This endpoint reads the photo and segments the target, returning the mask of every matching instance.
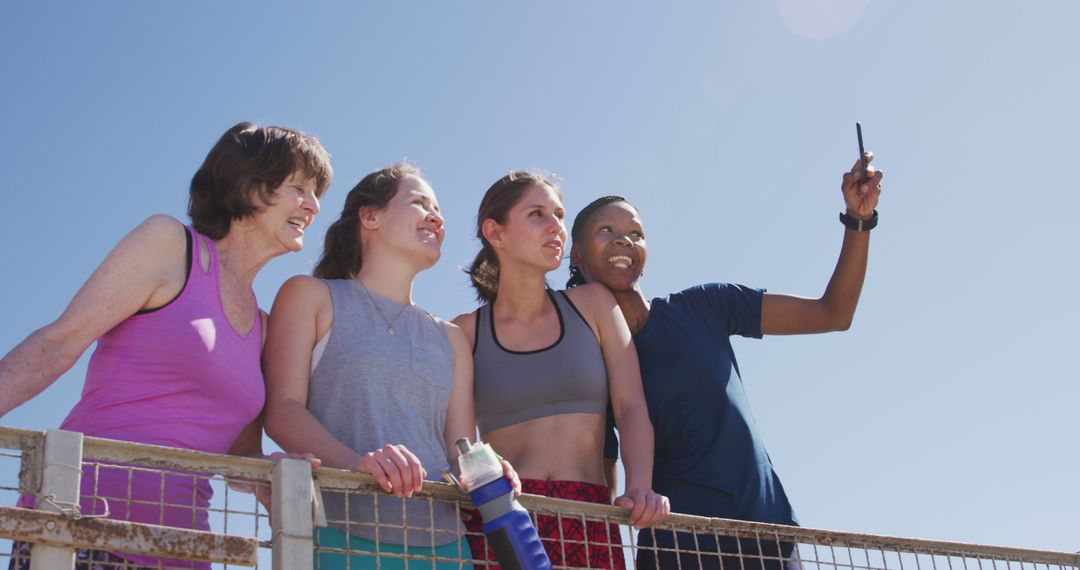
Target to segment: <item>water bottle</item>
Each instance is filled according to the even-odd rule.
[[[471,445],[467,437],[455,441],[460,453],[458,460],[463,484],[469,492],[473,503],[480,512],[484,522],[483,530],[499,564],[503,570],[550,570],[552,566],[528,513],[515,498],[510,482],[505,478],[500,460],[489,445],[478,441],[476,446]]]

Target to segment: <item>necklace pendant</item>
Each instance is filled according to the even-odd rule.
[[[391,326],[387,329],[387,333],[392,336],[393,335],[395,334],[394,330]]]

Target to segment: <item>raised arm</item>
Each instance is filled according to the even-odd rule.
[[[601,284],[589,284],[573,288],[570,293],[576,304],[584,309],[596,326],[608,376],[611,401],[615,422],[620,434],[620,447],[626,475],[626,493],[615,500],[616,505],[631,508],[630,523],[638,528],[645,528],[664,518],[671,511],[667,499],[652,490],[652,477],[654,454],[654,433],[648,414],[636,351],[626,322],[613,295]]]
[[[32,333],[0,361],[0,417],[43,391],[70,368],[92,342],[141,309],[158,307],[167,304],[183,287],[186,270],[184,263],[186,246],[185,229],[179,221],[164,215],[155,215],[144,221],[118,243],[83,285],[57,320]]]
[[[848,329],[853,319],[866,273],[870,231],[859,231],[845,227],[839,259],[822,297],[814,299],[778,294],[765,294],[762,303],[762,334],[802,334],[828,332]],[[870,220],[874,213],[880,195],[883,172],[869,166],[867,182],[860,182],[861,161],[856,161],[852,169],[844,174],[841,187],[845,202],[848,216],[857,220]],[[867,151],[866,157],[868,166],[872,161],[873,155]]]

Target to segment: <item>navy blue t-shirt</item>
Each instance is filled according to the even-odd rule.
[[[642,374],[644,390],[655,435],[654,490],[669,497],[673,512],[790,525],[799,524],[761,441],[744,390],[729,337],[735,335],[761,339],[761,311],[763,291],[737,285],[716,283],[696,286],[653,301],[646,324],[634,337]]]

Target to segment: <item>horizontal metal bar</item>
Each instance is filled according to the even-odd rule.
[[[32,439],[40,439],[44,437],[44,432],[8,427],[4,426],[0,426],[0,448],[15,450],[22,450],[24,446],[24,442],[27,438]]]
[[[798,527],[678,514],[672,514],[656,527],[660,529],[727,535],[758,535],[798,543],[877,550],[899,550],[919,554],[1016,560],[1025,562],[1066,566],[1080,569],[1080,554],[934,540],[928,540]],[[265,460],[207,453],[98,438],[87,437],[84,444],[85,456],[99,459],[143,466],[244,478],[270,482],[274,463]],[[584,517],[628,525],[629,509],[522,494],[519,502],[531,511],[561,515],[565,518]],[[321,488],[370,494],[383,493],[374,478],[369,475],[341,469],[319,468],[314,475]],[[461,503],[463,508],[471,507],[471,501],[454,486],[436,482],[425,482],[422,490],[413,497]],[[40,440],[42,432],[0,426],[0,447],[16,449]]]
[[[199,531],[97,518],[74,520],[60,514],[13,507],[0,507],[0,535],[16,541],[36,542],[65,547],[123,552],[148,556],[250,566],[257,564],[257,539]]]
[[[163,446],[92,437],[84,437],[84,456],[87,461],[95,460],[130,464],[168,470],[185,471],[258,480],[270,482],[274,463],[262,459],[209,453]],[[11,449],[22,449],[26,444],[42,437],[44,433],[0,426],[0,447]]]

